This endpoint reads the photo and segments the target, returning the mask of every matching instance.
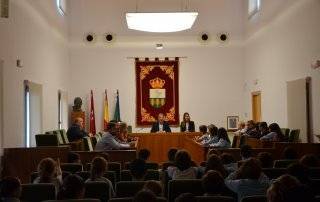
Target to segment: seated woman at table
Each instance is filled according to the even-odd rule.
[[[180,125],[180,131],[183,132],[195,132],[195,127],[194,122],[190,120],[190,116],[188,112],[185,112],[183,115],[183,120]]]
[[[269,132],[268,134],[261,137],[260,140],[275,141],[284,141],[284,139],[285,139],[279,126],[277,123],[273,123],[269,125]]]
[[[229,140],[228,134],[225,128],[222,127],[218,129],[218,135],[219,141],[216,143],[210,144],[210,147],[225,148],[229,148],[231,145],[230,138]]]

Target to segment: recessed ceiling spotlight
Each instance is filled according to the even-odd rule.
[[[156,49],[159,50],[163,49],[163,44],[156,44]]]

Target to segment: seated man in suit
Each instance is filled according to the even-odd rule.
[[[151,133],[162,132],[171,132],[171,130],[169,125],[164,119],[164,115],[161,113],[159,113],[158,117],[158,121],[153,124],[151,129]]]
[[[67,135],[69,142],[73,142],[81,139],[89,135],[88,134],[88,133],[84,131],[83,126],[83,119],[79,117],[78,116],[75,120],[75,121],[68,130],[67,133]]]

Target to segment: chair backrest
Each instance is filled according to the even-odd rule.
[[[84,150],[87,151],[93,151],[93,146],[91,140],[91,138],[89,137],[84,137],[83,140],[84,146]]]
[[[65,144],[69,144],[69,141],[67,136],[66,131],[65,129],[61,129],[60,132],[61,135]]]
[[[160,179],[160,174],[158,170],[147,170],[146,174],[144,178],[146,180],[154,180],[159,181]],[[122,170],[121,173],[120,180],[123,181],[132,181],[132,176],[130,170]]]
[[[59,146],[59,143],[58,138],[56,134],[39,134],[35,135],[36,142],[36,146]]]
[[[111,189],[108,183],[98,181],[100,182],[86,182],[85,185],[85,197],[87,198],[91,198],[100,199],[101,201],[102,202],[108,202],[108,201],[110,198],[110,189]]]
[[[198,196],[196,197],[197,201],[198,202],[235,202],[235,199],[231,197],[223,196]]]
[[[320,179],[320,169],[318,166],[317,168],[315,167],[313,168],[309,168],[308,172],[308,176],[312,179]]]
[[[121,164],[122,163],[114,162],[109,162],[108,165],[108,170],[110,171],[114,171],[116,174],[116,181],[120,181]]]
[[[168,186],[168,200],[171,202],[173,202],[177,196],[178,197],[180,194],[185,193],[191,193],[195,195],[203,195],[204,193],[204,191],[200,179],[186,179],[184,180],[173,180],[169,181]]]
[[[56,134],[58,138],[59,144],[65,144],[65,140],[64,142],[61,132],[60,134],[60,130],[57,130],[53,131],[53,134]]]
[[[79,172],[83,170],[83,168],[82,164],[76,163],[62,163],[61,165],[61,169],[62,171],[66,171],[72,173],[74,173]]]
[[[38,176],[38,172],[36,171],[37,172],[32,172],[30,176],[30,183],[34,183],[33,182]],[[62,179],[63,179],[72,173],[66,171],[62,171]]]
[[[125,197],[123,198],[113,198],[108,201],[110,202],[131,202],[133,201],[133,197]],[[167,202],[167,200],[165,198],[161,197],[157,197],[157,202]]]
[[[291,130],[289,134],[289,138],[288,141],[291,142],[299,142],[299,139],[300,129],[294,129],[292,130]]]
[[[264,168],[263,167],[262,172],[271,179],[275,179],[286,173],[288,171],[284,168]]]
[[[146,165],[147,170],[148,169],[155,170],[159,169],[159,164],[154,162],[147,162]]]
[[[320,179],[315,179],[311,180],[311,187],[314,192],[315,195],[319,195],[320,197]]]
[[[132,176],[130,170],[121,170],[120,181],[132,181]]]
[[[286,139],[289,139],[290,129],[288,128],[281,128],[281,131],[283,135],[284,135]]]
[[[39,184],[22,184],[22,189],[20,199],[25,202],[40,202],[46,200],[54,200],[55,198],[55,188],[54,184],[48,183],[43,183]]]
[[[136,193],[142,189],[145,183],[144,181],[121,181],[116,183],[116,197],[133,197]]]
[[[265,196],[246,196],[248,197],[244,197],[241,201],[242,202],[267,202],[267,197]]]
[[[83,199],[76,199],[60,200],[52,200],[42,201],[45,202],[100,202],[100,200],[98,199],[85,198]]]
[[[286,168],[290,165],[297,162],[299,160],[289,160],[285,159],[283,160],[275,160],[274,162],[274,166],[272,167],[277,168]]]

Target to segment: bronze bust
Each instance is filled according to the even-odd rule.
[[[82,104],[82,99],[80,97],[76,97],[74,100],[74,104],[73,109],[74,112],[79,112],[83,110],[81,108]]]

